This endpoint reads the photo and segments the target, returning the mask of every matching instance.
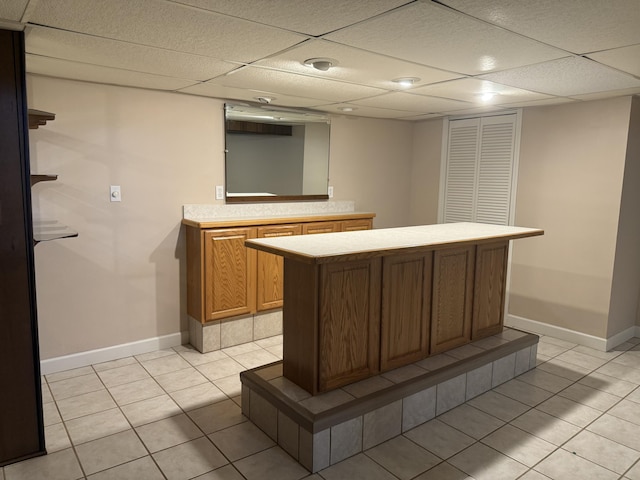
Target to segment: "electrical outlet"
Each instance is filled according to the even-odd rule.
[[[121,202],[121,187],[119,186],[113,185],[111,186],[110,187],[110,201],[113,202]]]
[[[224,198],[224,186],[220,185],[219,185],[215,187],[215,194],[216,200],[223,200]]]
[[[333,191],[333,186],[329,186],[328,189],[328,194],[329,198],[333,198],[334,190]]]

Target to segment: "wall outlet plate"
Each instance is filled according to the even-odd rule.
[[[328,194],[329,198],[333,198],[334,191],[333,190],[333,186],[329,186],[328,189]]]
[[[224,186],[220,185],[219,185],[215,187],[215,196],[216,200],[223,200],[224,198]]]

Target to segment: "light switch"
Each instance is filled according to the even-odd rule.
[[[216,200],[223,200],[224,198],[224,186],[220,185],[219,185],[215,187],[215,192]]]
[[[113,185],[111,186],[110,187],[110,201],[113,202],[121,202],[121,187],[119,186]]]

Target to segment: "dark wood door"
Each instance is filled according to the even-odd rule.
[[[28,146],[28,135],[24,59],[24,37],[22,32],[0,30],[0,129],[0,387],[0,466],[20,460],[45,453],[42,412],[35,289],[33,242]]]

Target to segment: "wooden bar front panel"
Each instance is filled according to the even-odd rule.
[[[381,259],[324,264],[320,268],[320,283],[319,328],[318,348],[320,352],[318,390],[325,391],[366,378],[379,371],[379,314],[380,271]]]
[[[283,370],[283,376],[314,395],[318,392],[318,319],[319,265],[298,262],[285,258],[284,263],[284,295],[287,300],[283,309],[283,337]]]
[[[432,252],[421,254],[399,255],[383,257],[381,328],[381,370],[386,371],[422,359],[428,355],[429,345],[429,322],[431,311]]]
[[[508,241],[477,245],[476,258],[474,297],[472,328],[472,340],[474,340],[499,333],[503,326],[504,310],[506,291],[506,281],[508,250]]]
[[[431,321],[431,354],[443,352],[469,342],[471,335],[471,326],[473,299],[474,273],[474,260],[475,246],[437,250],[434,254],[432,312]]]
[[[257,251],[257,265],[258,269],[257,278],[257,310],[261,311],[283,306],[283,285],[284,263],[282,256],[276,255],[261,251]],[[272,226],[258,227],[257,232],[257,238],[270,238],[282,236],[297,235],[302,234],[302,229],[301,225],[276,225]]]
[[[254,228],[240,228],[225,230],[209,230],[204,232],[205,254],[205,276],[207,283],[206,287],[205,304],[208,319],[214,320],[236,315],[249,313],[255,310],[255,276],[251,273],[255,270],[256,254],[255,250],[245,249],[244,241],[250,238],[255,238],[256,232]]]

